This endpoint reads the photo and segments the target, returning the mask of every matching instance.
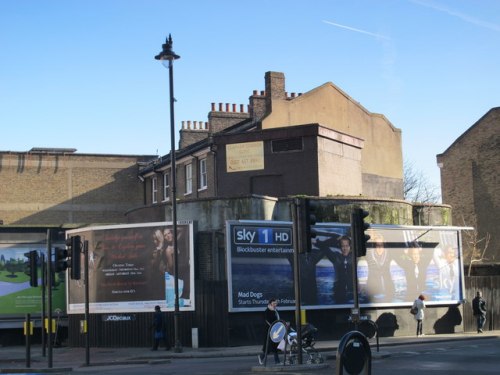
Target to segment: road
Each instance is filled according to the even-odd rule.
[[[500,374],[500,339],[482,339],[484,340],[465,341],[438,343],[428,343],[417,345],[406,345],[395,348],[389,348],[391,355],[389,358],[373,361],[372,366],[372,375],[394,375],[403,373],[406,375],[415,375],[424,373],[428,375],[440,375],[449,374],[458,375],[462,374],[473,375]]]
[[[450,374],[457,375],[465,374],[470,375],[488,375],[500,373],[500,338],[485,338],[467,341],[452,341],[432,343],[408,344],[381,348],[381,353],[391,354],[388,357],[373,359],[371,375],[398,375],[403,373],[407,375],[446,375]],[[169,363],[126,365],[120,366],[78,367],[73,369],[73,373],[80,375],[87,374],[120,375],[140,374],[157,375],[161,374],[178,375],[194,374],[199,375],[227,375],[232,374],[245,375],[258,373],[252,370],[252,367],[258,366],[256,356],[246,356],[244,357],[202,358],[194,358],[172,359]],[[303,370],[288,372],[288,374],[317,375],[336,374],[336,365],[334,357],[330,356],[326,361],[328,368],[307,371]]]

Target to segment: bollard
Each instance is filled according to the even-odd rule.
[[[344,375],[344,368],[349,374],[358,375],[362,373],[365,375],[371,375],[371,352],[369,344],[364,334],[358,331],[351,331],[343,336],[338,346],[336,360],[336,375]]]
[[[192,331],[192,349],[197,348],[199,347],[198,332],[198,328],[194,328],[193,326]]]
[[[33,327],[30,314],[26,314],[26,318],[24,324],[24,332],[26,343],[26,367],[29,368],[31,367],[31,355],[30,351],[31,345],[31,336],[33,333]]]

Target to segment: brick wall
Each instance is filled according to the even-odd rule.
[[[500,108],[494,108],[487,113],[462,135],[442,154],[438,155],[437,160],[441,167],[441,183],[443,203],[452,205],[453,225],[476,227],[479,239],[489,234],[491,239],[486,256],[488,258],[486,263],[500,263],[500,234],[497,230],[500,226],[500,221],[498,213],[500,208],[500,184],[498,180],[500,173],[500,137],[499,133],[500,121]],[[469,263],[471,248],[464,242],[465,264]]]
[[[11,224],[47,225],[69,223],[119,223],[126,222],[125,211],[143,204],[142,184],[137,177],[138,169],[137,163],[150,157],[74,154],[39,153],[21,152],[5,152],[0,154],[0,218],[6,225]]]

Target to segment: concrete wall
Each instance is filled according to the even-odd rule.
[[[364,146],[362,151],[361,168],[363,175],[377,175],[380,179],[385,178],[391,183],[382,185],[387,191],[379,191],[378,196],[386,198],[403,198],[402,181],[403,177],[401,131],[393,126],[383,115],[371,113],[356,102],[332,83],[327,83],[300,96],[293,98],[280,99],[277,95],[272,96],[272,112],[262,119],[262,128],[267,129],[311,123],[317,123],[323,126],[364,140]],[[372,190],[369,186],[370,180],[364,179],[363,195],[370,196]]]
[[[189,201],[190,200],[179,201],[177,205],[177,212],[178,220],[193,220],[197,222],[197,230],[202,231],[224,231],[226,220],[261,220],[292,221],[290,206],[292,198],[277,198],[265,196],[251,195],[250,196],[222,199],[212,198]],[[413,217],[414,207],[411,203],[400,200],[387,200],[368,199],[359,197],[337,196],[337,197],[317,199],[319,206],[316,215],[319,222],[334,222],[349,223],[352,207],[361,207],[370,213],[369,222],[376,224],[411,225],[417,225]],[[155,221],[171,220],[171,210],[169,204],[138,208],[127,213],[128,223],[135,223]],[[419,225],[451,225],[446,220],[451,214],[451,207],[444,205],[428,206],[431,213],[426,216],[426,222]]]
[[[363,142],[357,138],[328,129],[315,124],[310,124],[284,129],[279,128],[229,135],[214,135],[214,143],[217,149],[217,177],[218,189],[218,197],[242,196],[254,194],[284,197],[293,195],[330,196],[352,194],[362,194],[360,161]],[[226,149],[228,145],[256,141],[263,142],[263,152],[264,164],[263,169],[233,172],[227,170],[227,158]],[[295,141],[300,147],[288,150],[277,150],[276,142],[284,142],[288,140]]]
[[[363,195],[363,189],[361,167],[361,157],[362,149],[355,143],[347,144],[323,137],[317,137],[318,146],[319,186],[319,192],[318,196],[324,197],[342,195]]]

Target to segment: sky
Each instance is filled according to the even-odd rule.
[[[433,186],[441,186],[436,155],[442,153],[463,133],[492,108],[500,106],[500,0],[255,0],[251,1],[215,0],[0,0],[0,151],[24,152],[34,147],[75,148],[78,153],[164,155],[170,151],[170,128],[168,72],[155,58],[168,35],[173,35],[173,50],[182,57],[174,62],[174,83],[176,139],[182,121],[206,121],[212,103],[247,104],[253,90],[264,90],[264,74],[268,71],[284,72],[287,92],[304,93],[330,81],[371,112],[383,114],[393,125],[402,130],[404,159],[425,176]]]

